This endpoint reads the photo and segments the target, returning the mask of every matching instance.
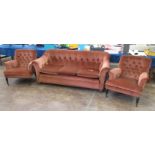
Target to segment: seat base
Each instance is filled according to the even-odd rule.
[[[32,71],[31,73],[28,69],[22,68],[11,68],[13,69],[8,69],[4,71],[4,72],[5,77],[12,78],[10,77],[15,78],[27,78],[32,77]]]
[[[85,78],[76,76],[62,75],[54,75],[40,74],[38,81],[40,83],[47,83],[56,84],[63,85],[72,86],[79,87],[88,88],[95,89],[99,90],[100,88],[99,89],[99,84],[100,84],[98,79]]]
[[[106,89],[107,89],[118,92],[129,95],[133,96],[138,97],[140,96],[141,92],[142,91],[140,87],[138,87],[137,80],[132,79],[128,78],[118,78],[116,79],[107,81],[106,84]]]

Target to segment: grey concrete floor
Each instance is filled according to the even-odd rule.
[[[62,86],[58,85],[46,84],[39,84],[35,81],[35,77],[29,80],[25,79],[9,79],[10,86],[7,86],[6,82],[3,75],[3,71],[4,67],[0,65],[0,110],[3,111],[53,111],[51,110],[61,111],[112,111],[116,110],[121,111],[129,111],[133,110],[151,111],[155,110],[155,80],[148,83],[140,99],[139,105],[137,108],[135,105],[135,98],[130,96],[125,95],[113,92],[109,92],[108,98],[105,98],[105,92],[100,92],[96,90],[87,89],[71,87]]]

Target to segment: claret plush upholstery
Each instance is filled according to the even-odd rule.
[[[8,80],[8,78],[31,78],[33,73],[32,74],[32,70],[28,68],[29,63],[31,63],[31,61],[36,59],[36,52],[35,50],[19,49],[15,51],[15,59],[10,61],[5,62],[5,66],[4,75],[6,79],[8,85],[9,85]]]
[[[108,90],[110,90],[133,96],[137,97],[136,101],[136,105],[138,104],[139,98],[149,78],[149,71],[151,64],[151,59],[139,56],[122,56],[120,60],[118,68],[111,69],[109,73],[109,79],[106,83],[106,96],[108,92]]]
[[[108,53],[104,52],[93,51],[93,52],[84,51],[80,52],[79,51],[61,50],[49,50],[45,52],[43,56],[33,61],[30,67],[35,69],[37,80],[40,83],[47,83],[64,85],[82,87],[97,89],[101,91],[104,89],[105,79],[110,67],[109,60],[110,57]]]

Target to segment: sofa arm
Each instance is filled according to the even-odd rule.
[[[29,65],[29,69],[31,69],[31,68],[34,64],[38,65],[39,70],[40,69],[44,67],[42,66],[46,66],[44,65],[48,64],[48,58],[44,55],[39,58],[30,62]]]
[[[106,61],[103,61],[99,69],[100,74],[103,70],[108,69],[109,71],[110,67],[110,63],[109,60],[104,60]]]
[[[110,68],[110,62],[107,60],[103,62],[99,69],[99,75],[100,81],[102,78],[103,80],[109,70]]]
[[[18,67],[18,62],[15,60],[12,60],[8,61],[4,63],[6,68],[6,69],[10,69],[13,68]]]
[[[28,66],[29,71],[33,72],[33,68],[35,71],[35,72],[37,80],[37,82],[39,78],[39,74],[41,67],[42,69],[44,65],[45,66],[47,63],[48,65],[48,57],[47,57],[44,55],[39,58],[30,62]]]
[[[112,80],[117,78],[120,77],[121,73],[122,72],[120,68],[114,68],[110,70],[109,75],[109,80]]]
[[[149,76],[147,72],[144,72],[140,74],[138,81],[138,86],[142,88],[143,89],[145,85],[149,78]]]
[[[99,76],[100,88],[101,92],[104,88],[104,84],[106,79],[107,72],[108,73],[110,68],[110,64],[109,61],[104,61],[101,66],[99,70]]]

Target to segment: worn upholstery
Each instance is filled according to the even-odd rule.
[[[109,73],[109,80],[113,80],[114,79],[119,78],[122,72],[121,68],[113,68],[115,69],[111,69]]]
[[[119,67],[117,68],[111,69],[109,73],[109,79],[106,83],[106,89],[107,89],[133,96],[139,97],[144,88],[145,85],[149,77],[149,71],[151,64],[151,59],[143,57],[137,56],[122,56],[119,63]]]
[[[55,83],[56,78],[60,79],[63,78],[58,82],[56,79],[56,84],[68,85],[84,87],[97,89],[102,90],[104,89],[104,84],[107,72],[109,71],[110,66],[109,61],[110,57],[108,53],[104,52],[93,51],[93,52],[84,51],[78,52],[80,51],[60,50],[49,50],[45,52],[43,56],[38,59],[37,59],[32,62],[32,65],[35,69],[37,77],[37,81],[39,82],[48,83]],[[65,82],[62,80],[67,77],[72,79],[73,80]],[[94,80],[96,82],[94,86],[93,84]]]
[[[90,78],[94,78],[98,79],[99,77],[99,71],[94,69],[82,68],[83,69],[79,69],[77,73],[77,76]]]
[[[13,60],[5,62],[5,67],[4,74],[6,78],[15,77],[28,78],[32,76],[32,68],[28,68],[29,62],[30,64],[32,60],[36,59],[36,51],[33,50],[19,49],[15,51],[15,60]]]
[[[58,74],[63,75],[76,75],[78,70],[77,65],[75,65],[67,64],[63,66],[58,70]]]

